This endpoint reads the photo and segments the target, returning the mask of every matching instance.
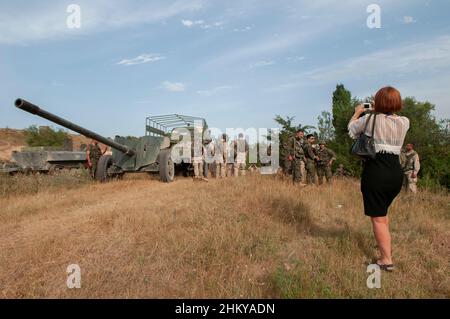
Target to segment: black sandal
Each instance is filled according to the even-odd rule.
[[[376,266],[377,264],[380,268],[380,269],[385,271],[390,272],[394,271],[395,267],[393,264],[385,265],[386,264],[381,264],[377,262],[376,261]]]

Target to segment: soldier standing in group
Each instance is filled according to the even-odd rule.
[[[195,180],[203,178],[203,173],[204,153],[203,146],[201,142],[201,139],[197,138],[194,139],[194,144],[192,150],[192,162],[194,169],[194,178]]]
[[[291,165],[292,169],[293,179],[294,183],[302,183],[302,178],[301,163],[305,161],[305,156],[303,146],[304,142],[305,144],[304,137],[304,132],[301,130],[297,130],[296,135],[290,138],[287,145],[287,149],[288,159]]]
[[[404,174],[404,189],[408,192],[417,193],[417,188],[418,174],[420,170],[420,161],[418,153],[414,149],[414,145],[411,143],[406,145],[406,152],[401,153],[401,161],[402,167]]]
[[[88,164],[88,166],[90,170],[90,176],[95,179],[96,169],[97,171],[98,162],[102,155],[106,152],[107,148],[104,149],[106,150],[102,152],[102,151],[97,141],[93,139],[87,148],[86,152],[86,156]]]
[[[319,186],[323,184],[323,177],[325,176],[328,183],[331,183],[332,179],[332,165],[336,158],[336,154],[332,150],[327,148],[325,142],[319,142],[319,148],[317,152],[319,159],[317,163],[317,173],[319,182]]]
[[[307,137],[307,141],[304,146],[304,149],[306,161],[307,180],[307,184],[316,184],[316,167],[315,162],[319,160],[319,158],[316,154],[316,152],[313,146],[315,141],[315,136],[311,134],[310,133]]]
[[[235,177],[239,176],[239,174],[243,176],[247,175],[246,174],[246,164],[247,156],[249,151],[249,147],[247,142],[242,133],[240,133],[237,140],[234,143],[234,157],[233,172]]]
[[[209,139],[205,139],[204,154],[203,176],[207,181],[209,177],[210,167],[212,167],[211,163],[212,163],[215,153],[215,148],[211,138],[207,138]]]
[[[227,139],[227,135],[223,134],[221,138],[218,142],[215,155],[216,155],[216,178],[220,178],[218,177],[225,178],[226,176],[227,166],[228,156]]]

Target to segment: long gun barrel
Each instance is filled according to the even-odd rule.
[[[102,143],[122,152],[130,156],[135,155],[135,151],[124,145],[118,143],[110,139],[104,137],[96,133],[81,127],[80,126],[48,112],[33,104],[25,100],[21,99],[17,99],[15,102],[15,106],[25,111],[35,115],[39,116],[73,131]]]

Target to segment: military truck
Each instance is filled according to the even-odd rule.
[[[138,138],[130,137],[116,136],[114,140],[105,137],[44,110],[37,106],[23,99],[18,99],[14,102],[16,107],[30,113],[41,117],[75,132],[109,146],[112,148],[112,155],[104,155],[100,158],[95,175],[96,180],[103,182],[122,176],[126,173],[136,173],[140,172],[149,173],[158,173],[161,181],[167,183],[174,181],[175,175],[177,169],[185,169],[190,159],[175,163],[172,157],[172,150],[180,141],[180,134],[174,134],[181,131],[187,132],[193,136],[194,132],[194,127],[199,127],[198,122],[203,134],[207,128],[207,124],[205,119],[196,117],[175,114],[149,117],[146,120],[146,135]]]

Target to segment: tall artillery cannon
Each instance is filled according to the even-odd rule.
[[[175,163],[172,159],[172,149],[174,145],[178,143],[178,140],[171,140],[172,133],[175,129],[184,128],[193,132],[194,125],[194,121],[201,121],[203,130],[207,129],[207,125],[204,119],[180,115],[167,115],[147,118],[146,135],[138,138],[134,137],[126,137],[116,136],[114,140],[107,138],[44,110],[37,106],[23,99],[18,99],[14,102],[16,107],[32,114],[39,116],[73,131],[111,147],[112,149],[112,155],[103,155],[99,160],[95,174],[95,179],[99,181],[104,182],[112,178],[122,176],[126,173],[146,172],[149,173],[159,173],[161,181],[169,183],[174,180],[176,168],[179,166],[185,168],[187,163]]]

